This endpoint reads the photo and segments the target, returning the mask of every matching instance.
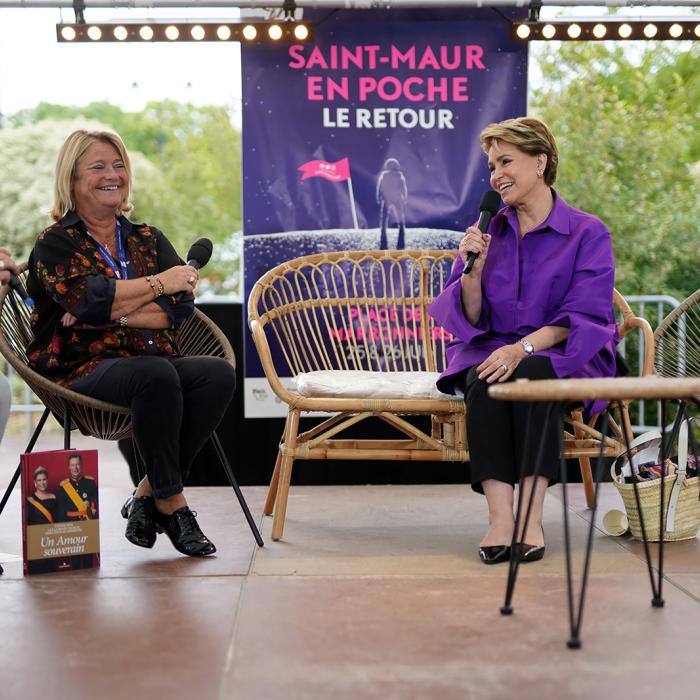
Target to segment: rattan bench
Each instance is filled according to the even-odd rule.
[[[296,459],[468,461],[469,457],[466,439],[465,406],[461,397],[438,395],[431,386],[445,365],[445,348],[451,337],[427,315],[427,307],[444,286],[457,253],[451,250],[333,252],[308,255],[283,263],[263,275],[252,288],[248,306],[250,330],[266,377],[275,395],[289,407],[264,511],[268,516],[274,512],[272,539],[282,538],[292,469]],[[564,455],[579,459],[588,492],[592,495],[589,457],[598,454],[600,436],[592,420],[585,422],[580,411],[569,416],[570,431],[565,434]],[[617,291],[614,299],[622,311],[621,335],[640,327],[646,339],[644,375],[653,369],[652,331],[647,322],[634,316]],[[374,416],[399,431],[395,439],[343,439],[341,432]],[[310,430],[299,434],[299,419],[302,412],[319,412],[331,415]],[[617,433],[606,439],[606,453],[617,455],[621,449],[619,426],[612,426]],[[431,416],[429,434],[405,419],[412,415]],[[282,379],[294,378],[296,388],[286,388]],[[413,384],[422,380],[421,387],[412,392]],[[626,410],[620,421],[628,421]]]

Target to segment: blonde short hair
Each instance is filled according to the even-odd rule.
[[[54,199],[50,214],[55,221],[59,220],[70,211],[75,209],[76,205],[73,193],[73,182],[76,175],[78,162],[92,144],[96,142],[102,142],[113,146],[124,164],[127,174],[127,190],[116,214],[126,214],[134,207],[129,203],[132,181],[131,163],[125,146],[121,138],[115,133],[107,131],[90,131],[79,129],[70,134],[64,142],[59,152],[56,165],[54,184]]]
[[[545,123],[535,118],[521,117],[490,124],[482,130],[480,137],[481,145],[486,154],[495,142],[501,140],[515,146],[520,150],[532,156],[543,154],[547,156],[547,161],[544,172],[544,180],[547,185],[553,185],[556,179],[558,164],[558,150],[553,134]]]

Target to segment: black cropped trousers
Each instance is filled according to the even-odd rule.
[[[546,422],[548,402],[522,402],[495,400],[488,396],[489,384],[484,380],[478,379],[475,365],[461,374],[458,383],[463,390],[467,411],[466,423],[470,458],[471,487],[475,492],[483,493],[481,482],[487,479],[493,479],[511,484],[518,483],[524,460],[525,476],[533,474],[543,431],[547,425],[547,435],[539,474],[548,478],[550,485],[556,482],[559,464],[559,425],[557,412],[552,409]],[[552,379],[556,376],[549,358],[535,355],[522,360],[509,379]],[[529,422],[529,435],[526,435],[529,411],[531,411]]]
[[[155,498],[165,498],[180,493],[193,461],[221,421],[234,393],[235,385],[235,370],[225,359],[216,357],[196,356],[170,358],[155,356],[135,356],[115,361],[86,393],[95,398],[131,408],[134,439]]]

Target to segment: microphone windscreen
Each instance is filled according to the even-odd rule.
[[[209,261],[212,255],[213,245],[209,239],[205,238],[201,238],[192,245],[187,255],[186,262],[196,261],[200,268],[205,266]]]
[[[487,190],[484,194],[481,200],[479,211],[486,211],[490,213],[492,217],[497,213],[500,202],[500,195],[494,190]]]

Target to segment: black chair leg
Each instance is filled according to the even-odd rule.
[[[233,489],[258,546],[263,547],[264,543],[237,482],[232,469],[225,454],[216,432],[212,432],[211,439],[222,466]]]
[[[25,450],[25,454],[31,452],[42,430],[50,412],[51,411],[46,407]],[[20,463],[14,473],[0,503],[0,514],[2,513],[11,494],[19,478],[21,471],[21,463]],[[4,573],[4,568],[0,565],[0,576]]]
[[[64,450],[70,450],[70,436],[72,419],[70,410],[67,405],[64,410]]]
[[[46,407],[26,448],[25,453],[31,452],[42,430],[50,412]],[[20,475],[21,464],[19,464],[0,502],[0,514],[2,513],[11,493],[15,486]]]

